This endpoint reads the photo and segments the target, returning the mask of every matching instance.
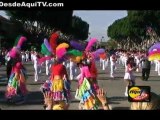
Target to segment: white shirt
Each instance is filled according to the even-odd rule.
[[[113,59],[113,55],[112,57],[111,55],[110,60],[111,65],[115,65],[116,64],[116,60]]]
[[[38,66],[38,59],[36,55],[34,55],[32,56],[33,60],[34,66]]]

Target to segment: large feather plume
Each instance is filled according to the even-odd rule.
[[[95,43],[97,42],[97,39],[96,38],[92,38],[88,43],[88,44],[85,50],[88,51],[90,51]]]
[[[100,49],[95,50],[97,51],[92,52],[92,54],[94,58],[94,59],[98,60],[99,59],[99,55],[105,53],[105,49],[100,48]]]
[[[45,37],[44,42],[44,43],[49,52],[52,52],[52,49],[47,39]]]
[[[18,46],[17,45],[21,36],[20,34],[19,37],[18,35],[14,43],[14,46]]]
[[[9,52],[9,56],[12,58],[17,58],[19,54],[19,49],[18,51],[17,47],[13,47]]]
[[[17,47],[20,48],[21,48],[23,43],[27,40],[27,38],[23,36],[21,36],[18,42]]]
[[[66,53],[67,52],[65,48],[61,48],[57,50],[56,51],[56,56],[61,59]]]
[[[76,41],[72,41],[74,40],[70,41],[70,45],[75,49],[76,49],[80,51],[84,51],[85,50],[85,46],[81,44]]]
[[[59,34],[55,33],[53,33],[50,38],[49,41],[49,42],[54,54],[56,54],[57,40],[59,36]]]
[[[72,49],[73,50],[69,50],[67,53],[68,55],[77,56],[82,56],[84,54],[78,50]]]
[[[49,55],[47,56],[51,55],[51,54],[46,47],[44,43],[41,45],[41,53],[45,55]]]
[[[48,57],[43,57],[38,60],[38,63],[41,64],[47,60],[51,60],[53,58],[50,56],[46,56]]]
[[[68,48],[70,46],[66,43],[62,43],[60,44],[56,47],[56,51],[59,49],[64,48]]]

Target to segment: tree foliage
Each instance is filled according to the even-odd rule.
[[[11,20],[16,20],[20,22],[24,25],[25,29],[29,30],[30,32],[34,32],[33,31],[37,33],[42,32],[46,34],[47,34],[53,30],[55,28],[59,29],[65,32],[67,32],[70,28],[72,20],[72,15],[73,11],[52,11],[42,10],[40,11],[36,10],[34,11],[6,11],[8,16],[10,16]]]
[[[83,21],[80,17],[74,16],[73,16],[72,20],[72,24],[71,33],[73,34],[75,39],[79,39],[84,40],[88,38],[89,30],[89,24],[85,21]]]
[[[116,49],[118,46],[117,42],[115,40],[111,39],[107,41],[107,48],[110,49]]]
[[[12,11],[8,10],[10,11],[6,11],[7,15],[11,17],[9,18],[13,21],[18,21],[22,24],[23,24],[24,29],[28,32],[27,33],[37,37],[37,38],[34,37],[33,39],[37,39],[38,38],[40,39],[44,37],[45,36],[49,36],[53,29],[57,29],[62,31],[62,32],[66,34],[70,34],[74,36],[74,38],[83,40],[87,38],[88,37],[89,25],[87,22],[83,21],[80,17],[74,16],[72,16],[73,12],[74,11],[50,11],[44,10],[38,11],[40,10],[30,11],[22,11],[24,10],[18,11]]]
[[[127,40],[127,38],[135,42],[141,42],[146,38],[148,37],[146,33],[148,27],[149,27],[153,28],[158,35],[160,35],[160,11],[146,10],[142,11],[128,11],[128,15],[125,17],[121,19],[116,20],[113,24],[108,27],[108,31],[107,32],[108,36],[112,39],[114,39],[118,41]]]

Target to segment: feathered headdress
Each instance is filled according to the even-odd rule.
[[[49,42],[54,54],[56,54],[57,40],[59,36],[59,34],[57,33],[53,33],[50,38],[49,41]]]
[[[88,43],[88,44],[85,50],[87,51],[91,51],[91,50],[93,46],[97,41],[97,39],[96,38],[92,38]]]
[[[53,52],[52,48],[51,47],[51,46],[46,38],[44,38],[44,44],[48,50],[49,52]]]
[[[12,58],[16,58],[19,57],[20,51],[21,48],[23,44],[27,39],[26,37],[22,36],[18,36],[15,41],[14,46],[9,52],[9,56]]]
[[[70,45],[75,49],[80,51],[84,51],[85,50],[85,46],[81,44],[76,41],[72,41],[74,40],[70,41]]]

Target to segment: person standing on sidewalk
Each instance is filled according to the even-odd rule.
[[[144,81],[148,81],[148,79],[150,75],[151,63],[148,59],[148,54],[147,52],[140,62],[142,65],[142,80]]]

